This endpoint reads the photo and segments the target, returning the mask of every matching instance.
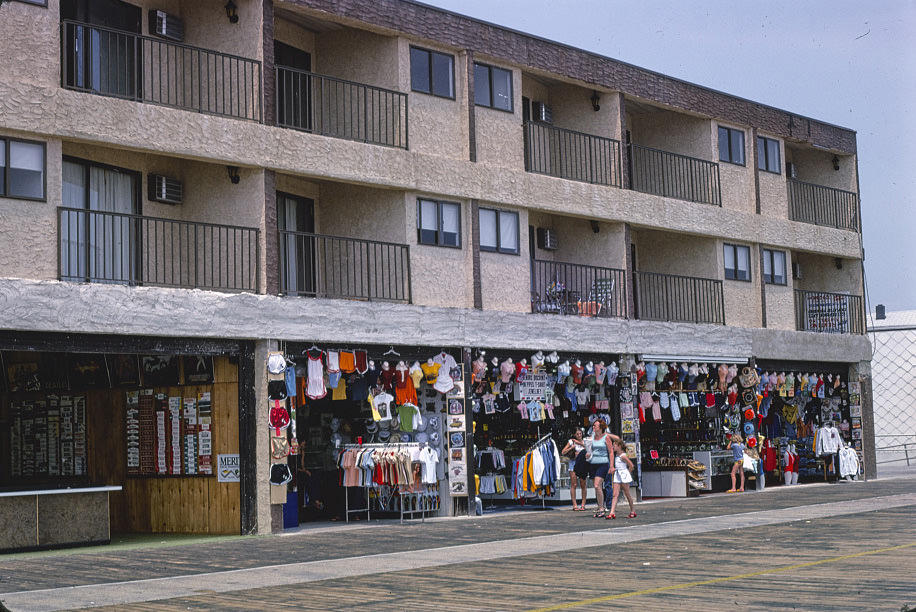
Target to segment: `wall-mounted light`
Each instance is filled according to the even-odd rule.
[[[834,170],[837,171],[840,169],[839,159],[835,154],[832,159],[832,162]]]
[[[238,184],[240,182],[239,167],[237,166],[227,166],[227,170],[230,181],[234,184]]]
[[[226,13],[228,18],[230,22],[234,24],[238,22],[239,18],[236,5],[232,0],[228,0],[225,6]]]
[[[590,226],[593,233],[599,233],[600,229],[599,223],[595,220],[590,220]]]
[[[876,320],[886,320],[886,312],[885,305],[879,303],[876,307]]]
[[[835,265],[836,269],[841,270],[843,267],[843,262],[842,258],[836,257],[835,260]]]
[[[600,98],[598,91],[594,91],[590,99],[593,109],[596,112],[600,110],[600,104],[599,106]]]

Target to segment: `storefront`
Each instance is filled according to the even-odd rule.
[[[727,446],[736,434],[746,446],[745,475],[747,488],[859,478],[862,462],[860,389],[857,382],[847,383],[849,368],[845,364],[772,362],[735,359],[731,362],[697,363],[645,360],[636,363],[640,439],[643,454],[643,497],[685,496],[730,490],[733,455]]]
[[[3,375],[0,392],[0,514],[4,525],[14,525],[0,543],[2,550],[53,547],[110,541],[111,533],[170,532],[212,534],[246,533],[245,520],[251,520],[250,504],[243,504],[241,471],[236,471],[228,481],[217,471],[221,457],[242,457],[251,446],[242,436],[247,400],[240,392],[240,364],[250,364],[251,349],[240,343],[133,337],[129,338],[20,333],[0,338],[0,363]]]

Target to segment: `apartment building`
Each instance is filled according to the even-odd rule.
[[[637,372],[647,363],[722,366],[827,378],[860,396],[858,445],[866,476],[874,476],[869,343],[864,335],[862,244],[855,131],[408,0],[15,0],[0,6],[0,35],[6,60],[0,67],[0,350],[3,360],[0,483],[23,508],[63,512],[75,495],[26,495],[67,486],[90,490],[80,502],[98,513],[98,533],[56,537],[51,526],[38,547],[76,539],[104,540],[104,530],[266,533],[343,503],[342,518],[376,500],[360,487],[338,491],[336,455],[346,444],[384,442],[360,387],[369,364],[344,369],[347,393],[308,388],[347,354],[395,369],[446,354],[457,362],[458,393],[417,387],[421,413],[438,415],[448,399],[459,399],[465,419],[455,431],[438,428],[439,476],[430,510],[441,515],[464,512],[475,469],[474,446],[523,439],[510,453],[587,422],[567,406],[544,423],[480,421],[471,364],[478,357],[515,364],[553,354],[556,362],[602,363]],[[302,388],[283,401],[293,420],[283,435],[299,452],[287,457],[270,449],[282,430],[269,421],[279,399],[268,392],[268,355],[285,353]],[[271,484],[272,463],[289,463],[296,484]],[[632,438],[646,462],[665,436],[640,441],[638,424]],[[608,409],[612,427],[626,427],[615,395]],[[710,450],[697,439],[684,450]],[[708,429],[730,424],[724,413]],[[37,545],[13,541],[0,549]]]

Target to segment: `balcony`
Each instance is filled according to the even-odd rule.
[[[689,277],[636,271],[634,275],[634,289],[637,319],[646,320],[717,324],[725,325],[723,286],[722,280]]]
[[[286,67],[277,67],[277,126],[284,127],[326,136],[404,149],[408,148],[408,116],[407,95],[399,92],[346,81]]]
[[[259,231],[254,228],[198,223],[72,208],[59,208],[59,279],[65,281],[121,284],[203,289],[232,292],[256,292],[259,274]]]
[[[280,278],[281,295],[411,303],[410,266],[409,245],[398,244],[281,230],[279,234]]]
[[[801,290],[795,290],[795,300],[796,330],[801,331],[808,331],[822,333],[849,334],[865,334],[863,300],[861,296],[839,293],[820,292]]]
[[[859,231],[858,209],[858,199],[856,193],[804,182],[794,179],[787,179],[789,210],[789,216],[791,220],[853,231]]]
[[[631,144],[628,145],[630,169],[630,187],[635,191],[683,200],[721,206],[721,190],[718,163]]]
[[[558,128],[543,123],[527,122],[524,125],[524,150],[526,171],[572,180],[616,187],[622,187],[620,150],[620,143],[616,140]]]
[[[202,113],[258,122],[262,121],[261,88],[261,64],[257,61],[131,33],[65,20],[61,25],[62,55],[62,86],[67,89],[132,100]]]
[[[625,275],[624,270],[542,260],[532,260],[532,313],[573,315],[608,318],[612,317],[623,318],[627,317]]]

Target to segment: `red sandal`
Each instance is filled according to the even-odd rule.
[[[636,518],[637,516],[638,515],[634,512],[632,512],[626,517],[629,519]]]
[[[604,518],[607,520],[616,519],[616,514],[609,514]]]

